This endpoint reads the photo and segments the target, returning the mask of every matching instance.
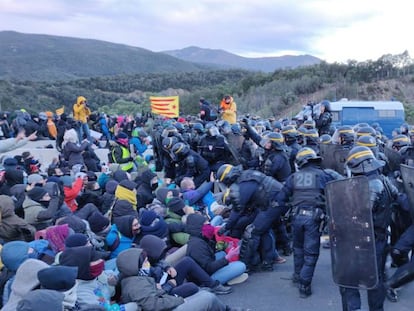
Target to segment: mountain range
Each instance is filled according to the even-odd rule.
[[[154,52],[143,48],[97,40],[35,34],[27,34],[10,31],[0,31],[0,79],[7,80],[24,80],[43,81],[66,80],[103,76],[109,76],[129,74],[175,72],[192,72],[204,70],[237,68],[253,71],[271,72],[277,69],[290,68],[315,64],[322,61],[317,58],[309,55],[254,58],[244,57],[221,50],[217,50],[194,47],[190,47],[179,50],[160,52]]]

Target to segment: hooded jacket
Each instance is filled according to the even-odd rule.
[[[202,227],[206,220],[205,217],[199,214],[192,214],[187,217],[187,231],[190,235],[190,238],[188,242],[187,252],[186,254],[192,258],[210,275],[211,275],[221,268],[227,265],[228,261],[224,257],[220,259],[216,260],[215,255],[215,249],[213,244],[202,236]]]
[[[158,176],[150,170],[149,169],[144,171],[141,175],[136,178],[135,181],[138,184],[137,191],[138,204],[137,205],[138,209],[141,208],[146,207],[146,205],[152,203],[152,202],[155,197],[155,196],[151,187],[151,181],[154,177]]]
[[[23,219],[15,215],[14,209],[15,209],[14,203],[11,197],[4,195],[0,195],[0,220],[1,218],[0,227],[0,238],[6,242],[17,240],[22,240],[29,241],[33,240],[36,229],[31,225]]]
[[[153,278],[144,276],[137,276],[143,263],[142,256],[141,257],[142,249],[132,248],[120,253],[116,261],[117,267],[121,274],[121,280],[122,302],[125,303],[134,302],[144,311],[158,311],[171,310],[184,303],[184,299],[166,294],[164,290],[160,290],[156,288],[156,284]]]
[[[14,311],[19,301],[23,299],[29,292],[33,290],[40,285],[37,275],[38,271],[48,267],[48,265],[42,261],[35,259],[28,259],[20,265],[17,271],[13,282],[11,286],[11,293],[9,299],[7,303],[2,309],[2,311]]]
[[[136,217],[129,215],[125,216],[118,217],[114,220],[114,224],[111,227],[110,231],[106,237],[106,241],[108,248],[111,252],[110,258],[116,258],[121,251],[131,248],[134,241],[134,236],[132,230],[132,223]]]

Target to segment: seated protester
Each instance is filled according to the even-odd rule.
[[[58,225],[52,226],[47,228],[46,231],[44,239],[48,241],[49,242],[49,246],[52,250],[54,255],[58,254],[60,252],[64,251],[65,247],[65,242],[68,237],[73,234],[75,234],[73,232],[70,228],[68,224],[61,224],[63,225]]]
[[[183,199],[191,206],[197,211],[202,211],[211,220],[210,222],[214,225],[220,225],[224,219],[220,215],[224,208],[223,206],[219,205],[214,196],[211,190],[214,184],[213,182],[204,182],[200,187],[196,188],[194,182],[192,178],[185,177],[181,182],[180,187],[183,194]]]
[[[105,239],[111,228],[111,226],[108,218],[104,216],[99,212],[96,212],[89,216],[87,219],[89,226],[90,229],[93,234],[93,236],[91,236],[88,231],[87,233],[90,239],[92,245],[97,249],[105,249]]]
[[[149,136],[148,135],[144,130],[137,127],[132,131],[131,136],[132,136],[129,140],[129,144],[133,146],[134,152],[138,155],[142,157],[144,152],[148,149],[148,145],[150,144]]]
[[[127,179],[119,182],[119,184],[116,189],[115,192],[115,196],[118,201],[121,200],[125,200],[129,202],[132,206],[133,210],[137,211],[137,208],[136,183]]]
[[[87,234],[78,233],[74,233],[74,234],[69,235],[64,242],[65,248],[65,249],[70,248],[84,246],[92,246],[94,254],[93,255],[94,257],[99,258],[106,260],[109,256],[110,253],[105,251],[98,250],[92,245],[91,241],[87,235]],[[59,258],[55,261],[59,262]]]
[[[10,188],[10,197],[11,195],[14,199],[14,204],[15,208],[14,211],[18,217],[23,218],[24,218],[24,211],[22,206],[24,201],[26,197],[26,189],[27,185],[25,184],[16,184]]]
[[[64,310],[75,310],[76,306],[77,296],[76,288],[77,289],[76,283],[76,279],[78,271],[78,267],[60,266],[51,266],[41,270],[37,272],[37,279],[39,280],[40,284],[42,290],[49,290],[58,292],[64,295],[63,304]],[[45,304],[41,306],[46,310]],[[56,309],[51,309],[47,308],[47,310],[54,310]]]
[[[24,219],[30,224],[34,226],[37,230],[41,230],[47,227],[52,224],[52,220],[56,213],[59,207],[59,199],[57,191],[57,184],[55,190],[51,195],[42,187],[35,187],[27,192],[27,196],[23,203],[24,215]]]
[[[158,237],[165,241],[169,245],[169,233],[168,226],[162,217],[158,216],[154,211],[147,210],[143,210],[139,217],[140,227],[140,237],[143,237],[147,235],[153,235]]]
[[[85,165],[88,171],[96,172],[100,172],[101,170],[100,162],[93,150],[89,148],[82,153],[84,154],[82,154]]]
[[[59,260],[59,265],[69,266],[78,268],[77,279],[77,302],[80,310],[87,309],[87,305],[98,305],[102,306],[108,311],[110,307],[110,299],[114,292],[114,287],[109,284],[111,276],[104,273],[104,261],[100,258],[99,254],[94,251],[93,246],[85,246],[67,247],[61,254]]]
[[[185,223],[187,215],[194,213],[194,209],[191,207],[186,205],[182,199],[177,197],[173,197],[167,204],[167,216],[165,220],[168,224],[172,239],[179,245],[183,245],[188,242],[189,236],[185,231]]]
[[[93,171],[90,171],[86,172],[86,174],[87,179],[86,184],[84,181],[84,191],[91,192],[99,196],[103,195],[102,194],[102,190],[98,182],[97,181],[97,176]]]
[[[15,214],[15,207],[14,202],[10,196],[0,195],[0,239],[5,243],[11,241],[20,240],[29,242],[33,240],[36,230],[33,226],[29,224],[23,219],[19,217]]]
[[[146,205],[151,203],[155,197],[154,192],[158,187],[158,176],[149,169],[145,169],[142,173],[138,175],[135,181],[137,185],[137,191],[136,195],[138,199],[137,206],[138,209],[146,207]]]
[[[97,207],[99,208],[101,213],[105,215],[113,206],[115,202],[115,192],[117,187],[119,183],[115,180],[111,179],[105,184],[105,191],[102,196],[102,205]]]
[[[65,132],[64,136],[64,140],[62,144],[63,149],[62,154],[63,152],[64,157],[68,162],[69,169],[75,165],[79,164],[83,166],[84,164],[84,160],[82,154],[89,146],[89,141],[85,140],[80,143],[79,142],[77,133],[75,129],[70,129]]]
[[[12,241],[3,245],[2,250],[0,254],[1,258],[1,262],[3,263],[4,267],[3,269],[7,269],[7,280],[4,286],[3,292],[2,303],[3,307],[7,303],[12,289],[12,284],[14,280],[16,272],[23,263],[30,258],[33,253],[30,247],[29,243],[21,241]]]
[[[217,256],[215,252],[216,247],[216,243],[214,239],[214,227],[210,225],[204,216],[197,214],[188,215],[187,222],[187,232],[190,234],[190,238],[188,242],[187,255],[194,259],[213,279],[218,280],[221,284],[225,284],[231,280],[241,276],[246,270],[246,266],[243,262],[239,261],[230,262],[231,258],[235,255],[239,253],[239,246],[235,246],[227,254],[223,252]],[[247,277],[246,273],[243,278],[243,282]]]
[[[155,192],[156,197],[155,197],[162,205],[167,206],[167,204],[172,198],[181,196],[180,190],[176,188],[165,187],[163,186],[164,187],[159,187]]]
[[[56,190],[58,198],[58,208],[56,212],[53,217],[52,222],[55,223],[56,219],[60,218],[72,213],[70,209],[64,201],[64,189],[63,182],[57,177],[53,177],[53,176],[48,178],[44,186],[44,188],[48,193],[52,193]]]
[[[15,185],[20,184],[24,184],[24,174],[25,174],[23,170],[19,170],[14,168],[10,169],[6,169],[4,173],[4,182],[1,184],[0,189],[0,194],[9,195],[11,195],[10,189]]]
[[[22,160],[24,161],[24,165],[23,167],[27,174],[29,174],[38,173],[40,170],[41,163],[36,159],[34,157],[30,152],[27,151],[22,153]]]
[[[145,267],[145,264],[141,271],[141,275],[148,275],[154,278],[157,283],[161,285],[164,290],[172,295],[177,295],[185,298],[197,292],[198,288],[195,284],[199,286],[211,288],[211,291],[217,294],[228,294],[232,292],[232,288],[221,285],[218,281],[213,280],[193,259],[187,256],[180,259],[173,267],[166,262],[165,259],[167,248],[165,241],[153,235],[147,235],[141,239],[140,246],[145,252],[150,266]],[[185,283],[185,280],[190,280],[195,283]]]
[[[219,311],[231,310],[224,305],[214,294],[204,291],[200,291],[194,295],[187,298],[185,300],[181,297],[172,296],[160,290],[156,287],[156,283],[153,278],[145,276],[140,276],[139,273],[146,259],[144,252],[140,249],[134,248],[123,251],[118,257],[116,261],[120,274],[120,278],[122,303],[128,303],[132,302],[136,304],[139,310],[148,311],[174,310],[179,311],[181,310],[208,311],[212,310]]]
[[[120,252],[126,249],[133,247],[135,244],[135,239],[136,235],[140,232],[140,225],[137,217],[130,215],[122,216],[115,218],[110,230],[105,239],[108,247],[108,249],[111,253],[110,258],[116,258]]]
[[[7,302],[1,310],[10,311],[15,311],[18,304],[28,293],[34,290],[39,287],[40,283],[37,276],[38,271],[46,268],[49,266],[45,262],[35,259],[29,258],[21,264],[17,270],[13,281],[11,285],[11,290],[9,298]]]
[[[71,229],[76,233],[86,233],[87,226],[86,222],[77,216],[72,214],[59,218],[56,222],[56,225],[68,224]]]
[[[72,177],[67,175],[65,175],[60,177],[63,183],[64,195],[64,200],[67,205],[72,212],[76,211],[78,207],[78,205],[76,201],[76,199],[81,192],[83,188],[84,185],[83,178],[79,177],[73,182]]]
[[[28,185],[37,186],[43,187],[45,185],[46,181],[43,177],[43,176],[37,173],[33,173],[29,175],[28,175],[27,179],[27,183]]]
[[[109,216],[110,216],[111,222],[113,223],[116,218],[128,215],[138,218],[138,211],[134,210],[133,206],[129,201],[125,200],[115,200],[112,210],[112,211]]]

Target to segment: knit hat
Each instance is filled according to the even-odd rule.
[[[115,194],[116,187],[117,187],[119,183],[117,182],[119,181],[113,180],[112,179],[108,181],[105,186],[105,191],[110,194]]]
[[[157,218],[157,216],[155,212],[151,210],[144,210],[141,215],[140,220],[140,224],[144,226],[150,226],[155,219]]]
[[[41,200],[47,192],[43,187],[40,187],[36,186],[27,193],[30,199],[31,199],[38,202],[41,201]]]
[[[18,161],[13,157],[9,157],[9,158],[4,159],[3,165],[5,169],[14,168],[18,165]]]
[[[168,202],[167,206],[169,210],[179,215],[183,216],[184,214],[183,208],[185,207],[185,203],[184,202],[181,198],[175,197],[174,197]]]
[[[87,244],[88,240],[86,235],[81,233],[75,233],[73,234],[68,236],[65,241],[65,246],[68,247],[73,247],[84,246]]]
[[[36,184],[40,183],[44,181],[44,178],[39,174],[34,173],[29,175],[27,180],[28,184]]]
[[[113,177],[117,182],[121,182],[123,180],[128,179],[128,175],[125,171],[121,170],[118,170],[114,172]]]
[[[39,289],[28,293],[25,298],[20,301],[17,306],[16,311],[33,311],[54,310],[62,310],[63,306],[64,294],[53,290]]]
[[[31,156],[31,153],[28,151],[26,151],[22,153],[22,158],[25,160]]]
[[[86,174],[88,178],[88,181],[97,181],[97,177],[95,173],[92,171],[87,171]]]
[[[165,252],[167,248],[166,242],[162,239],[157,236],[153,235],[146,235],[141,239],[140,244],[140,248],[142,248],[146,253],[148,257],[152,259],[157,260],[164,259],[162,258],[165,254]]]
[[[127,179],[126,180],[122,180],[119,184],[121,186],[130,190],[132,190],[136,188],[137,186],[138,185],[134,182]]]
[[[63,176],[60,177],[60,178],[63,183],[64,186],[68,187],[72,187],[72,183],[73,181],[71,176],[65,175]]]
[[[47,289],[61,291],[67,291],[74,287],[76,283],[76,279],[78,271],[78,267],[62,266],[51,266],[41,270],[37,274],[37,276],[42,287],[42,288]]]
[[[107,228],[109,224],[109,219],[98,212],[94,212],[87,220],[89,222],[90,228],[94,233],[97,233],[101,232]]]

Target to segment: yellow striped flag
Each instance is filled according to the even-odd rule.
[[[178,117],[179,115],[179,96],[160,97],[150,96],[151,107],[151,111],[156,114],[172,118],[174,117]]]

